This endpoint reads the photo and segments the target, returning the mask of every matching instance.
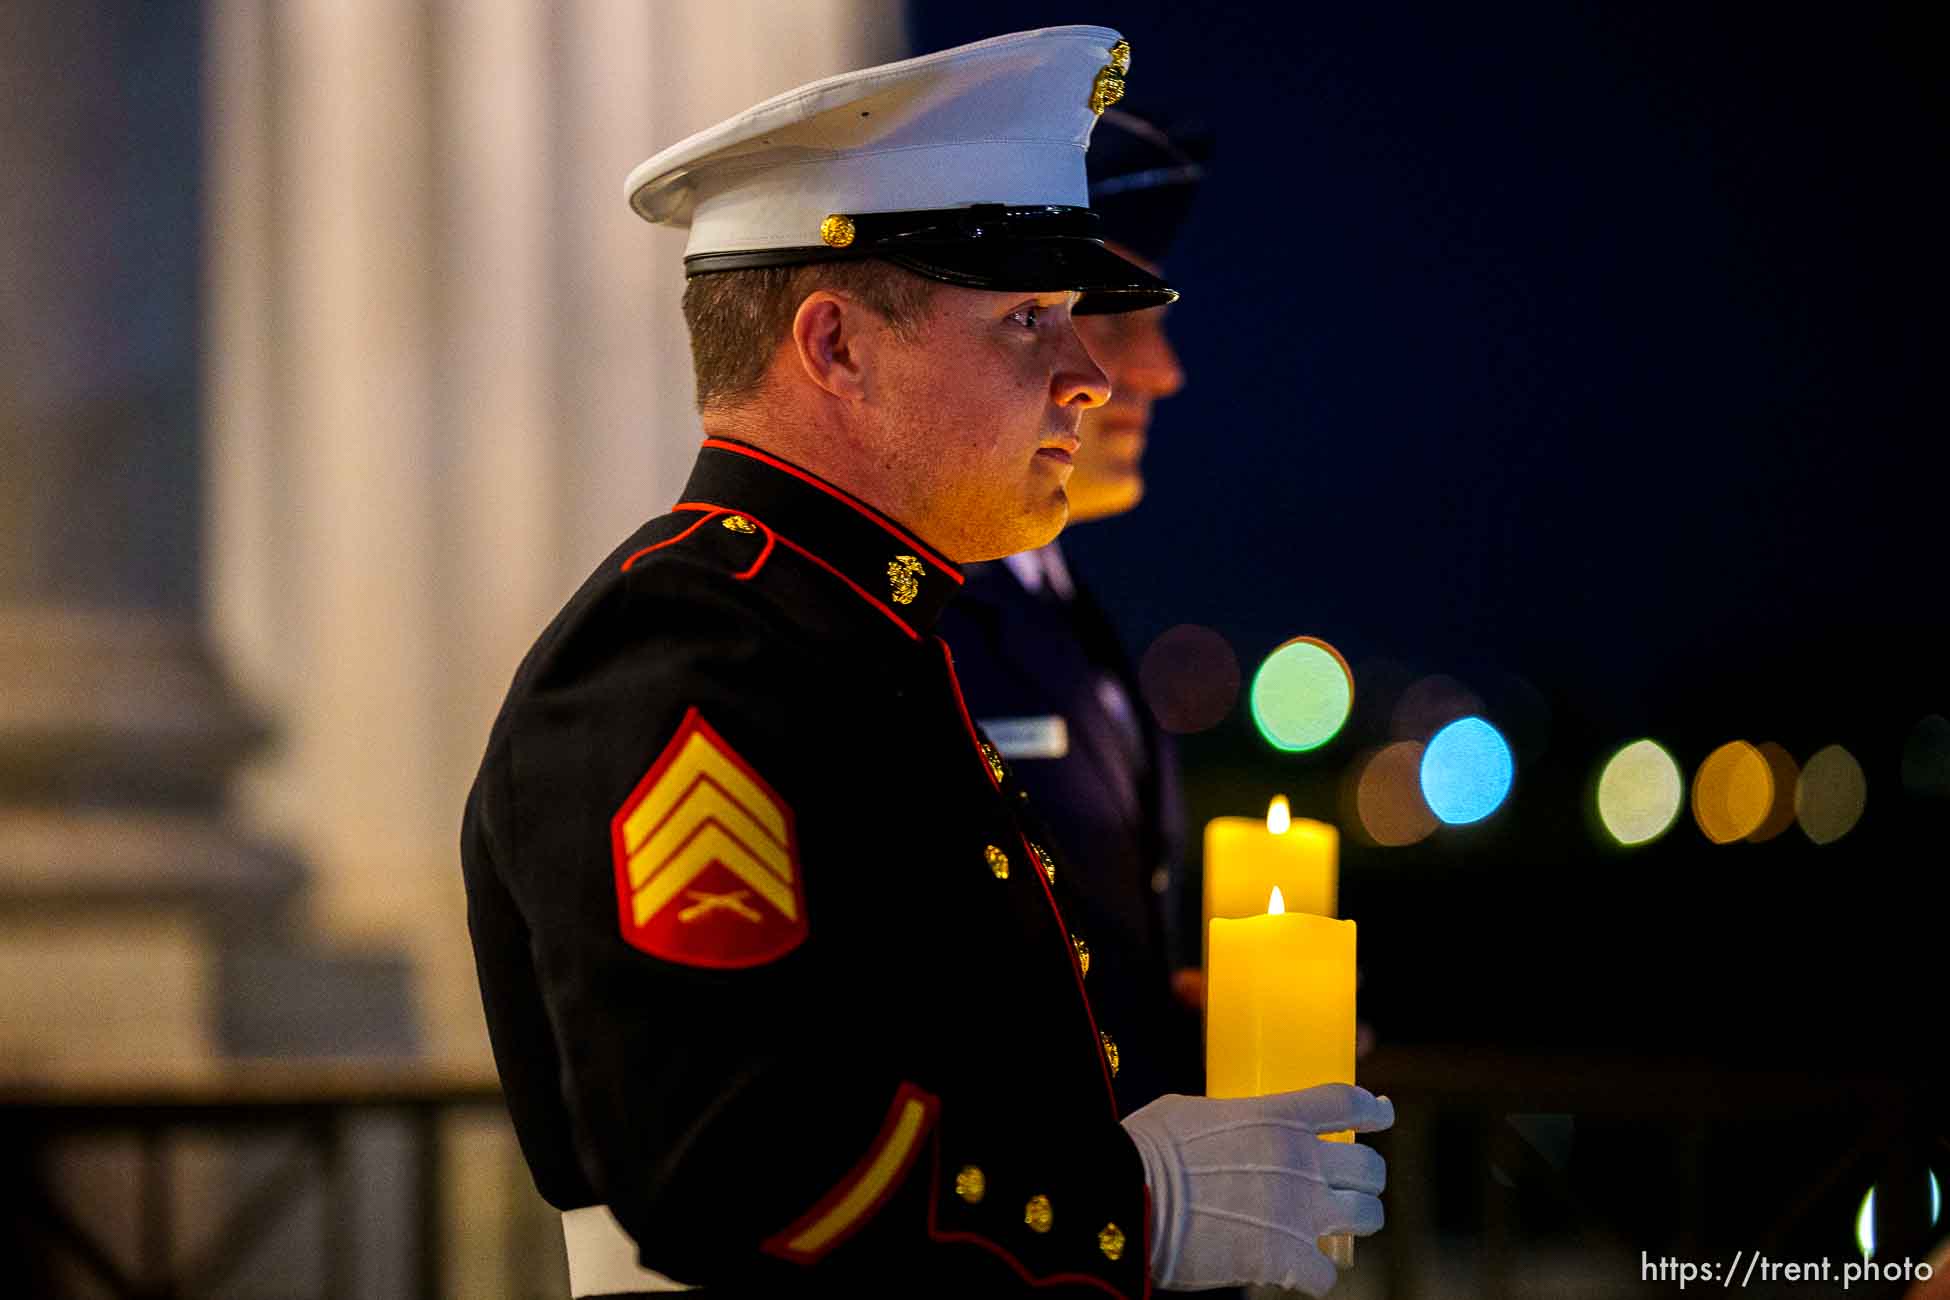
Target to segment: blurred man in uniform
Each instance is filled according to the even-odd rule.
[[[1079,927],[1092,936],[1092,1003],[1117,1020],[1130,1062],[1116,1080],[1121,1104],[1131,1110],[1167,1092],[1202,1092],[1197,935],[1180,935],[1175,926],[1186,844],[1175,748],[1140,699],[1135,673],[1106,614],[1053,540],[1046,546],[967,569],[963,591],[943,619],[942,635],[955,650],[957,669],[976,720],[1015,768],[1079,879]],[[1142,461],[1154,403],[1178,392],[1186,379],[1164,327],[1165,306],[1076,319],[1077,332],[1111,381],[1110,401],[1083,414],[1068,492],[1070,525],[1123,514],[1137,505],[1145,490]],[[1107,248],[1157,274],[1182,223],[1204,172],[1205,142],[1172,134],[1122,109],[1110,109],[1097,124],[1087,159],[1091,205],[1103,218]]]
[[[1392,1123],[1387,1102],[1341,1085],[1239,1101],[1170,1096],[1126,1116],[1113,1095],[1120,1029],[1092,1009],[1072,877],[1009,766],[972,723],[936,623],[963,581],[962,565],[1046,544],[1063,525],[1079,417],[1109,395],[1072,316],[1143,309],[1176,297],[1162,280],[1105,249],[1085,192],[1084,151],[1097,116],[1122,94],[1130,47],[1103,27],[1024,32],[800,87],[673,146],[634,170],[626,188],[640,216],[689,230],[686,303],[705,441],[680,501],[620,545],[575,594],[525,658],[496,722],[463,819],[462,854],[483,1003],[512,1119],[539,1189],[563,1214],[573,1292],[628,1296],[694,1285],[709,1295],[1145,1295],[1150,1288],[1267,1280],[1324,1291],[1335,1277],[1315,1238],[1379,1228],[1384,1168],[1374,1151],[1314,1135]]]

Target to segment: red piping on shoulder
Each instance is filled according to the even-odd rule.
[[[712,512],[705,518],[714,517],[718,514],[738,514],[765,532],[767,540],[756,560],[745,570],[733,576],[740,580],[750,580],[760,572],[771,555],[777,539],[777,534],[771,527],[751,514],[728,507],[701,502],[683,502],[673,506],[673,510],[695,510]]]
[[[655,551],[684,540],[718,514],[725,513],[723,509],[709,506],[693,504],[684,504],[672,508],[682,510],[700,510],[707,511],[697,521],[677,535],[663,541],[636,551],[621,563],[621,571],[627,572],[640,559]]]
[[[767,541],[752,565],[734,576],[740,581],[748,581],[757,575],[769,559],[776,545],[778,537],[775,531],[763,522],[753,519],[754,523],[765,532]]]
[[[751,458],[793,476],[827,494],[918,551],[959,585],[965,581],[958,569],[908,532],[843,491],[792,465],[758,449],[721,439],[706,438],[702,445]]]
[[[1038,864],[1026,836],[1020,836],[1031,873],[1043,890],[1058,926],[1058,935],[1066,954],[1092,1033],[1092,1040],[1100,1065],[1113,1119],[1121,1118],[1103,1046],[1103,1036],[1097,1024],[1074,947],[1047,877]],[[959,711],[979,763],[993,785],[999,790],[1000,784],[981,751],[981,744],[965,701],[954,666],[952,653],[945,640],[935,637],[942,652]]]

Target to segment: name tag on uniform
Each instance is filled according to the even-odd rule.
[[[1030,759],[1059,759],[1068,755],[1069,737],[1066,719],[1060,715],[1039,716],[995,718],[979,721],[980,726],[1003,757],[1011,760]]]

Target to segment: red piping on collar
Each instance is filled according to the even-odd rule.
[[[887,617],[911,639],[918,642],[921,638],[920,634],[884,604],[865,590],[826,560],[788,538],[768,528],[768,532],[779,542],[827,571]]]
[[[748,580],[756,575],[769,557],[775,545],[780,543],[822,568],[887,617],[911,640],[921,641],[921,634],[893,611],[825,559],[790,539],[750,513],[704,502],[685,502],[672,506],[673,510],[703,512],[699,520],[679,535],[635,553],[624,562],[625,571],[643,555],[682,540],[711,519],[724,515],[740,514],[765,532],[767,541],[758,558],[748,569],[733,576],[741,580]]]
[[[785,461],[752,447],[722,439],[706,438],[701,445],[749,457],[791,475],[824,492],[919,552],[959,585],[965,580],[958,569],[912,535],[849,494]]]

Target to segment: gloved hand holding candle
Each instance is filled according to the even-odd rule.
[[[1186,1291],[1262,1282],[1324,1296],[1338,1277],[1335,1266],[1317,1245],[1317,1239],[1339,1233],[1370,1234],[1382,1227],[1385,1163],[1378,1153],[1362,1145],[1323,1140],[1328,1135],[1382,1130],[1393,1124],[1393,1104],[1350,1085],[1330,1084],[1295,1092],[1229,1099],[1165,1095],[1122,1121],[1142,1157],[1152,1200],[1151,1275],[1159,1287]]]

